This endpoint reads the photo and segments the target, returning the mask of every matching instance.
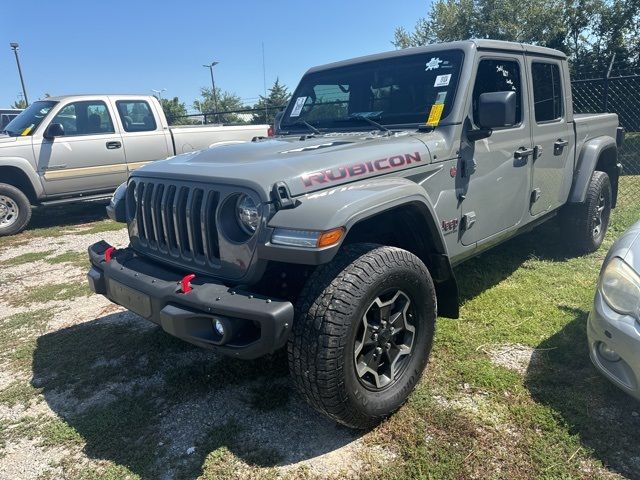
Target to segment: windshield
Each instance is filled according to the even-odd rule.
[[[320,130],[371,129],[371,123],[365,119],[374,120],[382,126],[399,128],[415,128],[420,125],[436,126],[444,120],[451,111],[462,65],[463,53],[457,50],[451,50],[399,56],[315,72],[304,76],[282,118],[281,130],[310,131],[309,125]]]
[[[24,136],[32,134],[45,117],[57,102],[53,101],[37,101],[32,104],[19,115],[6,125],[3,132],[13,136]]]

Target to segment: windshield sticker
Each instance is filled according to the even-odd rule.
[[[33,127],[33,125],[31,125],[29,126],[23,130],[21,136],[27,136],[31,131]]]
[[[438,75],[435,80],[434,85],[434,87],[439,87],[448,86],[450,82],[452,74],[447,74],[445,75]]]
[[[438,125],[440,121],[444,108],[444,103],[437,103],[432,105],[426,124],[434,127]]]
[[[437,93],[436,99],[434,103],[437,104],[443,104],[445,101],[447,94],[447,92],[446,91],[442,91]]]
[[[301,96],[303,97],[298,97],[295,102],[294,106],[290,114],[290,117],[299,117],[307,99],[307,96]]]
[[[426,64],[426,66],[425,71],[429,71],[438,69],[443,61],[436,57],[432,57]]]

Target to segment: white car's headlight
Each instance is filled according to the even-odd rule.
[[[608,263],[601,275],[599,288],[607,304],[613,309],[622,314],[633,315],[640,313],[640,276],[627,264],[620,257],[614,257]]]
[[[254,234],[259,224],[260,218],[258,207],[254,200],[249,195],[243,194],[239,196],[236,205],[236,209],[238,222],[243,231],[250,236]]]

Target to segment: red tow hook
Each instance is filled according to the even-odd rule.
[[[104,259],[106,263],[110,262],[112,258],[113,253],[116,251],[116,248],[112,246],[106,249],[104,253]]]
[[[185,294],[189,292],[193,289],[190,283],[196,276],[195,274],[187,274],[182,278],[181,283],[181,292]]]

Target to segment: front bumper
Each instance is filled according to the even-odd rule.
[[[275,351],[285,345],[292,326],[294,312],[293,305],[288,302],[230,288],[212,278],[196,277],[191,283],[193,290],[183,294],[180,282],[187,272],[178,272],[152,262],[128,248],[114,252],[110,261],[105,261],[105,252],[110,246],[103,240],[89,247],[89,255],[92,267],[88,273],[89,287],[95,292],[161,326],[167,333],[199,346],[215,350],[222,354],[245,359],[253,359]],[[213,326],[218,319],[224,327],[224,335],[219,334]]]
[[[587,332],[590,356],[593,363],[600,372],[613,383],[624,391],[640,400],[640,325],[632,316],[622,315],[612,310],[604,300],[601,293],[597,290],[594,302],[594,306],[588,317],[587,326]],[[597,348],[600,341],[615,352],[621,357],[616,362],[603,357]]]

